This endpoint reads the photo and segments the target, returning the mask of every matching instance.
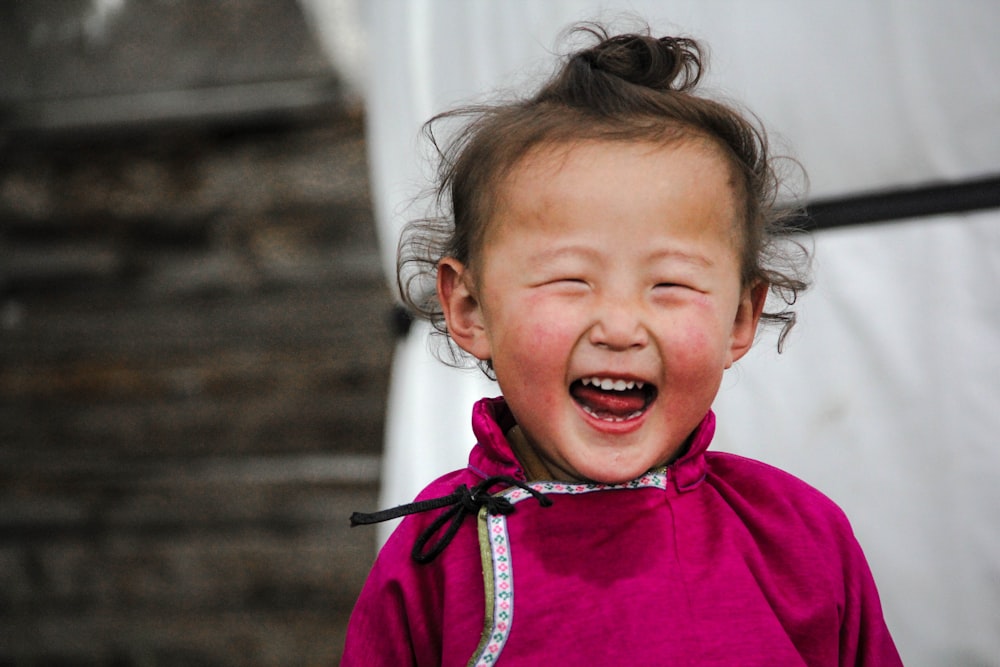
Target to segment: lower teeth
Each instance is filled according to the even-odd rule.
[[[581,406],[586,413],[600,420],[610,422],[624,422],[639,417],[643,411],[638,410],[623,417],[605,416],[600,415],[589,407],[584,405],[585,406]]]

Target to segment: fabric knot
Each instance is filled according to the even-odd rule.
[[[398,518],[403,516],[447,507],[418,537],[410,556],[417,562],[424,564],[431,562],[446,548],[458,531],[466,515],[478,515],[481,508],[485,508],[488,514],[510,515],[516,508],[506,497],[489,494],[488,489],[500,483],[516,486],[528,492],[545,508],[552,504],[552,500],[521,481],[508,476],[494,476],[486,479],[470,489],[464,484],[457,487],[453,493],[443,497],[419,501],[372,513],[352,513],[351,526],[374,524]],[[448,525],[444,532],[428,549],[428,544],[441,529]]]
[[[509,515],[514,511],[514,506],[505,497],[492,495],[482,490],[477,486],[476,490],[469,490],[465,485],[461,485],[456,491],[461,493],[461,503],[465,511],[470,514],[477,514],[481,507],[485,507],[488,513],[494,515],[498,514]]]

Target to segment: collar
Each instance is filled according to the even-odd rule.
[[[503,397],[481,399],[474,405],[472,416],[472,428],[478,444],[470,455],[469,468],[484,478],[501,474],[525,481],[526,476],[505,434],[517,423]],[[686,492],[698,486],[705,479],[706,469],[704,455],[712,441],[715,430],[715,414],[710,410],[692,433],[686,452],[666,468],[678,492]]]

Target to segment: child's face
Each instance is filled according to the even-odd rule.
[[[725,161],[705,142],[683,141],[666,146],[638,142],[589,142],[534,151],[515,167],[500,193],[499,204],[473,268],[447,257],[439,266],[439,292],[453,339],[476,357],[491,360],[501,389],[526,438],[551,465],[569,478],[612,483],[626,481],[673,459],[713,403],[725,369],[744,354],[753,340],[767,286],[741,286],[736,202]]]

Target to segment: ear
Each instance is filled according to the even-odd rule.
[[[490,344],[485,325],[482,309],[474,288],[474,283],[467,267],[461,262],[453,258],[445,257],[439,262],[437,268],[437,292],[447,325],[449,335],[457,345],[480,360],[487,360],[491,358]]]
[[[766,282],[760,281],[752,286],[744,288],[736,314],[732,333],[729,358],[726,368],[730,367],[733,363],[743,357],[753,344],[770,285]]]

